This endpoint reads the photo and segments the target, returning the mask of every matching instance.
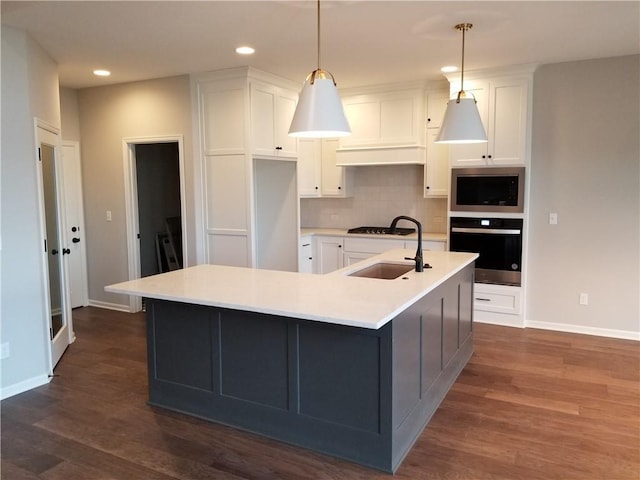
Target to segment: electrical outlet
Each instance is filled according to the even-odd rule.
[[[9,357],[10,355],[10,344],[7,342],[0,344],[0,359],[4,359]]]
[[[558,222],[558,214],[554,212],[550,213],[549,214],[549,224],[554,225],[556,225]]]
[[[579,301],[580,305],[588,305],[589,300],[588,298],[588,294],[586,293],[580,293],[579,297]]]
[[[107,210],[106,213],[106,220],[109,222],[113,221],[112,220],[112,212],[109,210]]]

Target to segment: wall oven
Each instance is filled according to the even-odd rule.
[[[524,209],[524,185],[525,167],[482,167],[480,168],[452,168],[451,187],[451,199],[450,210],[454,211],[522,213]]]
[[[482,218],[450,217],[450,250],[455,251],[479,253],[479,257],[476,261],[475,281],[479,283],[487,283],[517,286],[521,285],[522,239],[523,220],[519,218]]]

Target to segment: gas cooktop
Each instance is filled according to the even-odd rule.
[[[403,235],[407,235],[411,234],[415,232],[415,228],[396,228],[393,234],[390,229],[386,227],[361,226],[356,228],[349,229],[347,233],[352,234],[379,234],[384,235],[388,234]]]

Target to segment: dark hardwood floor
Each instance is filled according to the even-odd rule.
[[[631,480],[640,478],[640,343],[589,336],[475,324],[475,354],[395,475],[399,479],[534,479]],[[143,316],[90,308],[74,310],[74,323],[77,339],[62,357],[51,383],[1,402],[1,478],[8,480],[35,479],[127,479],[379,479],[393,476],[226,427],[146,405],[146,348]]]

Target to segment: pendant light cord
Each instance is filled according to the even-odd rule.
[[[320,32],[320,0],[317,0],[317,69],[320,70],[320,56],[321,52],[320,45],[320,37],[321,39]]]
[[[464,69],[465,47],[465,33],[467,29],[467,24],[464,24],[461,29],[462,31],[462,51],[461,72],[461,89],[460,87],[461,92],[464,92]]]

